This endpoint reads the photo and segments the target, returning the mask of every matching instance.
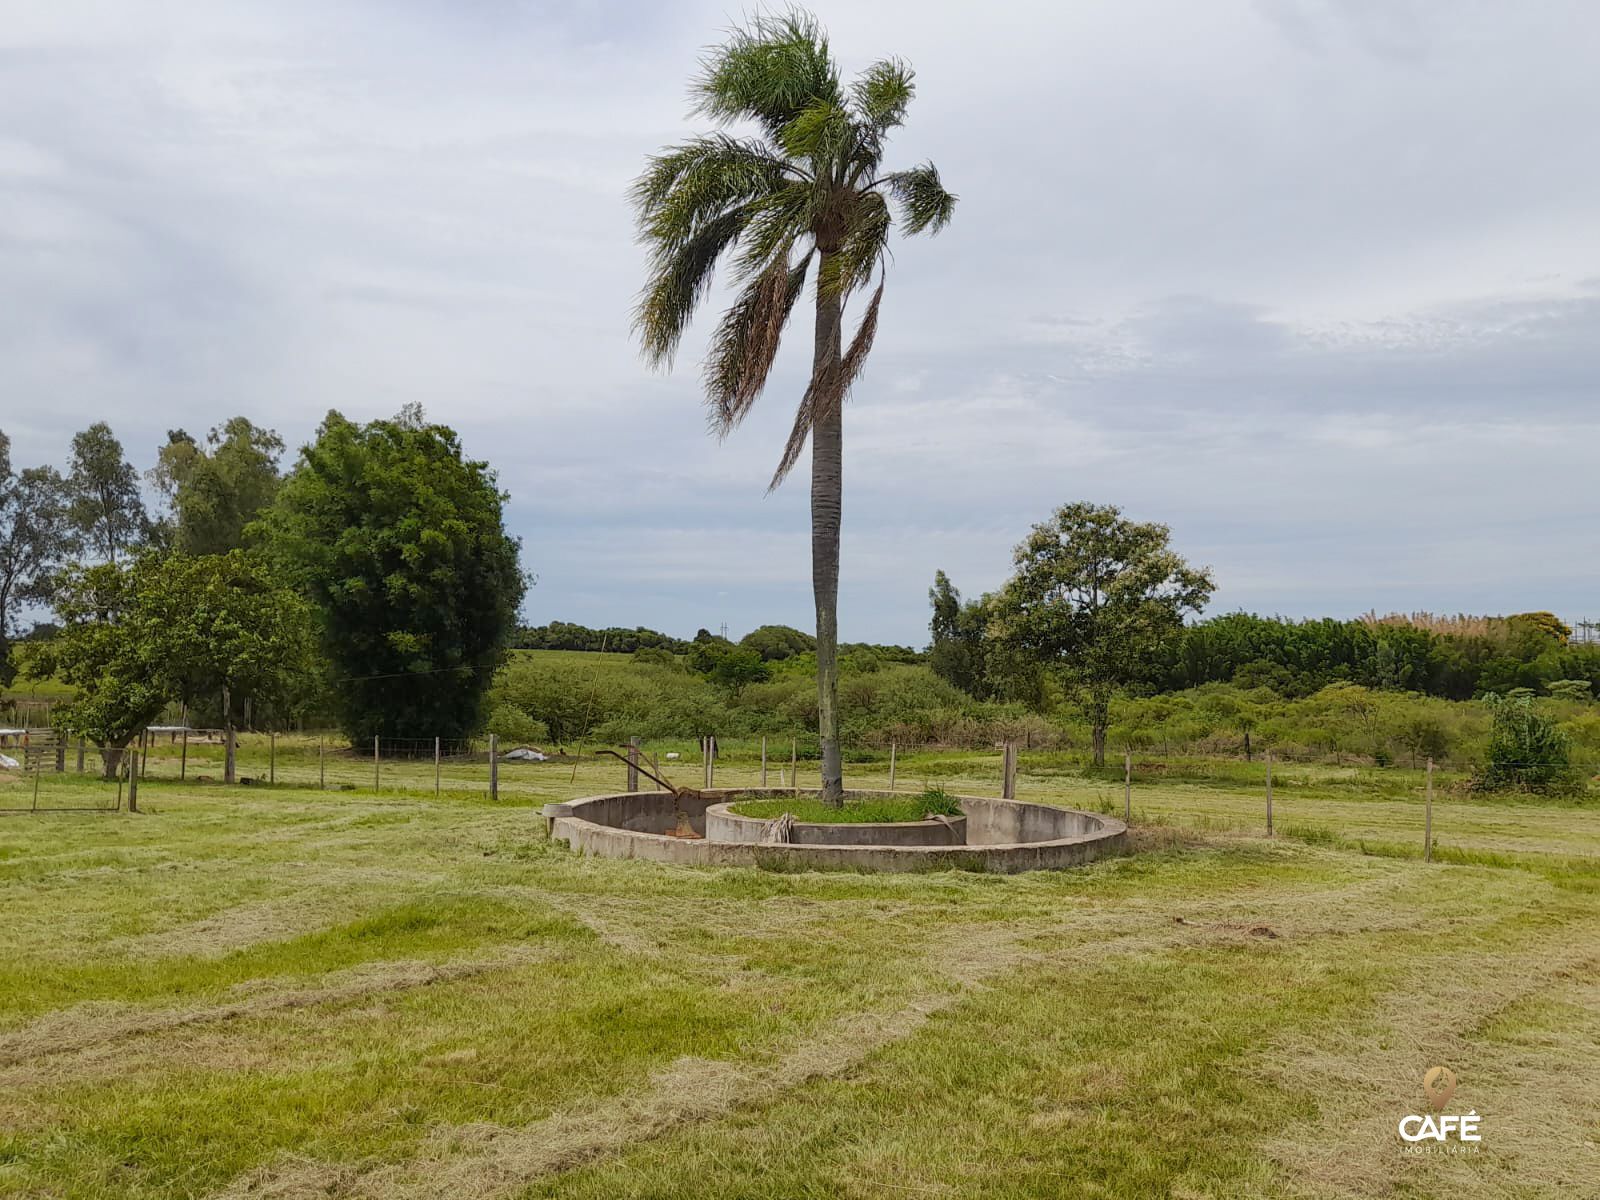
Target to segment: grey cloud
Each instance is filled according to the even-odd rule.
[[[1181,549],[1218,569],[1219,603],[1304,614],[1392,607],[1575,609],[1592,596],[1593,456],[1600,360],[1600,160],[1577,152],[1600,117],[1589,54],[1600,16],[1584,4],[1393,3],[1049,4],[1039,0],[972,15],[969,5],[822,7],[848,70],[890,51],[914,61],[923,92],[896,144],[901,160],[935,159],[963,201],[948,232],[896,248],[876,351],[849,409],[843,618],[846,636],[920,641],[934,568],[976,593],[1002,580],[1013,544],[1056,503],[1085,496],[1171,523]],[[123,7],[67,0],[18,12],[0,37],[0,418],[19,462],[62,458],[73,429],[109,418],[143,467],[170,425],[200,429],[237,411],[303,442],[329,407],[371,418],[418,399],[498,468],[538,586],[528,615],[674,628],[810,621],[804,468],[775,496],[764,490],[804,381],[803,320],[758,411],[723,444],[706,437],[696,378],[709,318],[692,331],[673,375],[646,373],[628,336],[628,312],[642,272],[624,191],[646,154],[691,130],[684,84],[729,12],[708,4],[166,3]]]

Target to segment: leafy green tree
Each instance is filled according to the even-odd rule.
[[[283,585],[260,559],[236,550],[223,555],[192,556],[177,554],[138,564],[139,637],[162,647],[159,674],[171,696],[191,706],[204,697],[219,696],[225,731],[224,782],[235,782],[235,714],[245,698],[256,708],[288,709],[309,696],[319,670],[311,608],[299,594]]]
[[[54,570],[72,550],[73,541],[67,515],[67,484],[52,467],[38,467],[12,471],[9,437],[0,430],[0,687],[9,685],[15,674],[10,652],[16,619],[24,606],[48,601]]]
[[[1165,649],[1181,632],[1185,615],[1200,611],[1215,588],[1209,572],[1192,568],[1168,546],[1170,531],[1165,525],[1129,521],[1118,508],[1081,502],[1063,506],[1015,549],[1016,573],[996,599],[993,631],[1000,643],[1051,669],[1085,713],[1091,727],[1094,764],[1103,766],[1111,697],[1120,689],[1144,686],[1159,675]]]
[[[258,427],[244,417],[236,417],[211,430],[202,448],[181,430],[170,432],[168,444],[162,448],[150,477],[166,495],[172,510],[170,544],[177,552],[193,555],[224,554],[245,545],[244,529],[270,505],[282,481],[278,464],[285,445],[275,431]]]
[[[92,551],[114,565],[120,555],[141,544],[150,523],[140,491],[138,474],[124,456],[123,447],[106,423],[98,422],[73,437],[69,478],[71,522]]]
[[[816,650],[816,642],[813,637],[797,629],[783,625],[762,625],[740,639],[739,646],[756,651],[764,661],[780,661]]]
[[[897,59],[877,61],[846,87],[820,27],[807,13],[758,16],[710,53],[694,91],[700,113],[723,125],[752,122],[756,136],[719,133],[696,138],[653,157],[633,190],[642,235],[652,254],[650,273],[635,316],[646,357],[655,365],[669,364],[697,306],[706,297],[716,262],[730,257],[740,291],[715,330],[704,376],[713,426],[723,436],[737,426],[763,391],[786,324],[816,262],[812,374],[771,486],[781,484],[810,439],[812,450],[812,544],[823,799],[842,803],[842,770],[839,742],[837,604],[842,488],[842,403],[872,347],[883,289],[883,269],[896,207],[906,233],[936,232],[949,221],[956,201],[930,163],[899,172],[881,169],[888,137],[904,120],[914,92],[912,70]],[[847,349],[842,313],[848,297],[871,284],[878,280]]]
[[[68,568],[54,598],[62,628],[51,641],[40,644],[27,661],[31,674],[56,676],[76,689],[75,698],[55,711],[64,728],[93,740],[101,752],[107,778],[114,777],[127,746],[171,702],[222,692],[273,700],[285,700],[303,689],[312,672],[310,617],[303,599],[274,580],[263,564],[238,553],[203,557],[145,555],[131,561]],[[229,724],[226,779],[233,782],[233,741]]]
[[[392,737],[463,737],[481,728],[484,695],[507,650],[526,583],[518,564],[518,542],[504,531],[503,497],[487,464],[466,459],[454,430],[427,422],[415,406],[393,419],[357,425],[334,411],[328,415],[260,524],[268,553],[317,609],[324,653],[332,667],[331,691],[343,730],[359,746],[377,735]]]

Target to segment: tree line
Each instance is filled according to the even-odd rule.
[[[487,464],[466,458],[454,431],[409,405],[393,418],[360,424],[331,411],[287,472],[279,467],[285,446],[277,433],[235,417],[200,439],[172,430],[146,477],[157,504],[151,512],[140,478],[109,426],[101,422],[75,436],[65,472],[48,465],[12,470],[8,439],[0,432],[0,678],[53,676],[75,687],[75,696],[53,714],[63,730],[93,740],[112,774],[131,739],[173,702],[231,732],[247,711],[282,719],[311,710],[329,714],[350,739],[464,736],[482,727],[486,692],[507,651],[526,584],[517,543],[503,528],[504,496]],[[54,612],[52,636],[16,646],[15,623],[27,608]]]

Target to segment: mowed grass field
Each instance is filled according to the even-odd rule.
[[[278,787],[146,780],[139,813],[0,816],[0,1195],[39,1197],[1258,1197],[1595,1195],[1600,1174],[1600,812],[1575,806],[1440,799],[1434,815],[1441,860],[1422,864],[1418,779],[1381,786],[1330,768],[1283,773],[1276,793],[1277,838],[1262,837],[1263,797],[1251,778],[1183,783],[1149,769],[1135,781],[1136,854],[1074,871],[999,878],[958,873],[882,877],[688,869],[580,857],[544,840],[539,803],[618,787],[621,765],[600,760],[505,766],[497,804],[467,766],[433,798],[431,763],[395,763],[376,792],[352,755],[345,790],[305,787],[315,748],[282,742]],[[1408,1153],[1394,1126],[1423,1107],[1422,1072],[1448,1064],[1461,1080],[1450,1109],[1482,1117],[1478,1153]],[[1121,810],[1121,785],[1024,760],[1023,797]],[[981,756],[916,755],[900,763],[898,785],[995,792],[993,765]],[[41,804],[99,803],[115,791],[72,775],[43,779]],[[30,803],[31,783],[0,773],[0,807]],[[718,783],[755,783],[758,767],[745,755],[723,765]],[[855,768],[852,783],[882,785],[885,766]]]

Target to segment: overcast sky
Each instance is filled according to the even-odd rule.
[[[911,60],[920,92],[890,161],[934,160],[961,201],[948,231],[897,245],[875,352],[847,410],[842,636],[923,644],[934,569],[974,595],[1003,581],[1013,545],[1057,504],[1085,498],[1170,524],[1179,552],[1216,570],[1213,609],[1349,616],[1371,608],[1600,614],[1600,413],[1600,7],[1584,0],[1094,0],[984,4],[920,2],[818,5],[847,73],[886,53]],[[699,53],[740,11],[718,4],[299,0],[0,0],[0,419],[19,465],[64,460],[74,430],[107,419],[143,470],[171,426],[196,432],[240,413],[302,445],[328,408],[369,420],[417,400],[497,469],[535,587],[526,616],[667,629],[811,622],[806,463],[777,495],[764,496],[811,353],[802,320],[755,415],[725,444],[708,437],[696,385],[709,320],[695,326],[671,376],[646,371],[629,336],[629,310],[644,270],[624,192],[647,154],[698,129],[685,90]]]

